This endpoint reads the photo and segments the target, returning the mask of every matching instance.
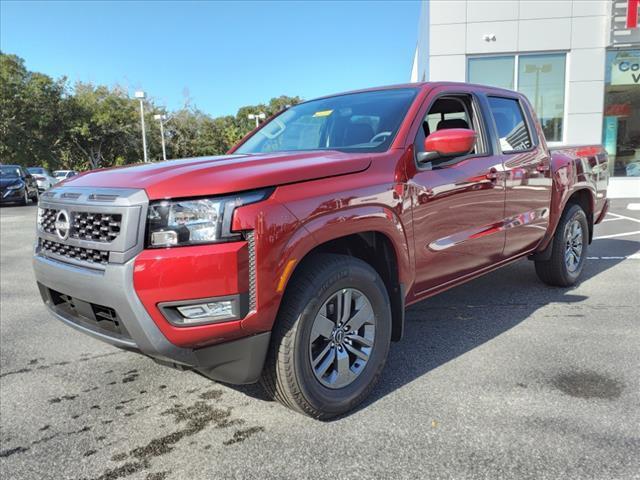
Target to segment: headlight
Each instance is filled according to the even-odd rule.
[[[237,240],[242,237],[239,233],[231,232],[231,223],[234,209],[238,207],[264,200],[270,195],[273,189],[264,189],[231,196],[195,199],[169,200],[151,203],[149,207],[147,218],[147,246],[152,247],[161,247],[226,242]]]
[[[15,184],[7,186],[7,189],[11,190],[15,190],[23,188],[26,185],[23,183],[18,183],[16,184]]]

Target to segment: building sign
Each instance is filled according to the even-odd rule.
[[[611,85],[640,85],[640,56],[633,54],[637,52],[628,52],[620,51],[617,55],[613,62],[611,64]]]
[[[639,13],[640,9],[640,0],[613,0],[611,23],[611,45],[636,45],[640,44]]]

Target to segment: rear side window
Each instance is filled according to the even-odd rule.
[[[515,99],[499,97],[489,97],[488,99],[492,115],[495,122],[500,145],[503,153],[511,153],[530,149],[532,146],[531,136],[526,123],[524,117],[519,101]]]

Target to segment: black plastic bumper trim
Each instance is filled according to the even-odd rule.
[[[249,384],[258,381],[263,368],[269,346],[271,332],[266,332],[220,344],[202,348],[194,351],[197,361],[194,368],[206,376],[217,381],[233,384]]]

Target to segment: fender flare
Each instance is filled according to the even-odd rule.
[[[390,242],[394,249],[398,265],[398,281],[407,287],[413,284],[413,277],[409,243],[403,224],[393,210],[377,205],[346,208],[317,216],[299,227],[290,238],[283,250],[287,255],[280,261],[282,270],[289,259],[296,258],[296,268],[311,251],[320,245],[339,238],[365,232],[376,232],[385,236]],[[293,273],[292,271],[285,283],[285,289]]]
[[[400,341],[403,335],[405,312],[405,297],[414,282],[411,253],[407,236],[402,223],[394,211],[379,205],[372,205],[348,208],[315,217],[305,224],[300,226],[290,239],[285,249],[278,269],[281,276],[287,275],[280,294],[283,295],[295,271],[311,251],[325,243],[344,237],[366,232],[373,232],[383,235],[389,242],[395,254],[397,266],[397,281],[388,286],[392,312],[392,341]],[[287,267],[291,259],[296,259],[295,267],[287,272]]]
[[[556,160],[552,166],[553,178],[553,184],[549,217],[549,225],[546,233],[532,257],[537,260],[545,260],[550,254],[550,246],[562,214],[566,208],[569,199],[576,193],[582,191],[588,192],[591,211],[593,212],[595,207],[595,187],[584,179],[579,179],[576,170],[574,162],[570,158],[564,157]]]

